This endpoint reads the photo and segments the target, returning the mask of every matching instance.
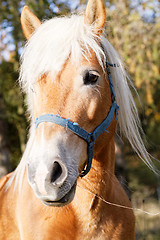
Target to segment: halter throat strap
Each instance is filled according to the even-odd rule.
[[[88,132],[84,129],[77,124],[79,123],[72,122],[68,119],[62,118],[62,117],[58,115],[48,114],[42,115],[37,118],[36,117],[35,125],[35,129],[37,129],[38,125],[43,122],[51,122],[61,126],[71,131],[87,142],[87,147],[88,159],[87,164],[82,171],[80,175],[82,177],[83,177],[90,171],[94,154],[94,145],[96,140],[104,131],[108,132],[107,129],[112,121],[115,113],[116,115],[116,120],[119,107],[118,106],[115,100],[115,94],[113,88],[110,71],[109,70],[108,63],[107,61],[106,66],[107,72],[111,91],[112,105],[109,112],[107,116],[99,126],[95,128],[95,129],[92,133]],[[114,64],[113,67],[115,67]]]

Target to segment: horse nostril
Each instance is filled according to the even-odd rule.
[[[61,176],[62,172],[62,168],[58,162],[56,160],[53,165],[53,168],[51,178],[51,182],[54,183],[55,183],[57,179]]]

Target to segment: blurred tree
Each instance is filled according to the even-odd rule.
[[[159,159],[160,153],[159,143],[160,135],[160,105],[158,104],[160,84],[160,63],[159,59],[160,51],[160,20],[159,22],[160,14],[160,8],[157,8],[160,4],[159,2],[150,0],[150,1],[139,1],[130,1],[126,0],[116,1],[107,1],[108,8],[106,9],[107,17],[106,31],[108,38],[118,52],[124,59],[131,77],[134,79],[134,83],[139,93],[142,105],[140,105],[135,93],[135,99],[139,107],[140,117],[142,121],[143,128],[147,136],[147,140],[149,141],[149,151]],[[149,176],[149,181],[147,181],[146,185],[150,184],[154,188],[157,184],[157,179],[147,168],[140,163],[135,165],[137,161],[136,157],[133,159],[131,150],[125,142],[125,147],[123,147],[126,154],[126,159],[130,159],[131,162],[127,161],[130,172],[138,171],[138,169],[143,167],[144,171],[136,175],[139,179],[139,183],[144,181],[144,176],[145,174]]]
[[[2,106],[3,105],[2,103],[3,99],[1,95],[0,97],[0,178],[5,175],[10,171],[11,171],[11,167],[9,159],[9,147],[7,145],[7,141],[6,137],[7,135],[5,130],[6,130],[4,121],[2,120],[5,118],[5,114],[4,110]]]

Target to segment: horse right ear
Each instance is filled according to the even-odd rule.
[[[94,26],[97,33],[101,34],[102,31],[106,20],[106,16],[105,7],[103,0],[89,0],[86,8],[85,15],[85,16],[84,20],[87,25],[92,25]]]
[[[29,39],[37,28],[41,25],[41,23],[39,19],[32,13],[28,6],[24,6],[24,7],[21,14],[21,23],[24,34],[27,39]]]

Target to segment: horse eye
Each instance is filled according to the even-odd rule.
[[[83,78],[84,84],[87,85],[92,85],[96,84],[97,81],[99,77],[98,73],[94,71],[89,71],[91,72],[88,71],[86,72],[85,73],[85,74]]]

